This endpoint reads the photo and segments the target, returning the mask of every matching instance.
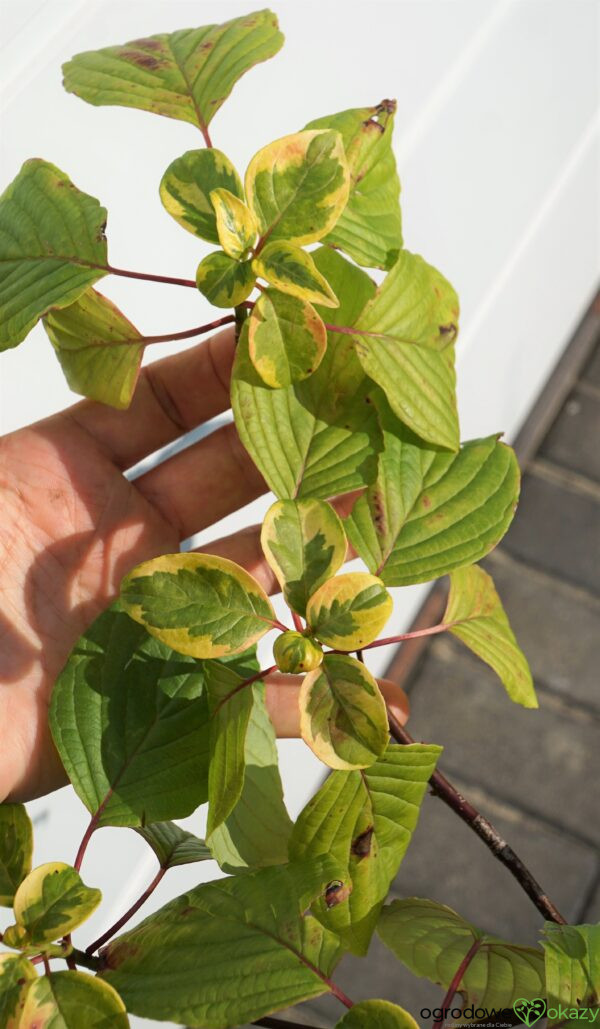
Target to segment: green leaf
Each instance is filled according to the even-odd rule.
[[[209,195],[216,189],[225,189],[238,198],[243,198],[243,187],[237,171],[227,156],[216,148],[189,151],[177,158],[169,165],[162,178],[159,189],[161,201],[169,214],[185,229],[203,239],[215,244],[220,243],[215,210]]]
[[[279,240],[267,244],[254,259],[253,266],[256,275],[265,279],[268,283],[284,293],[328,307],[338,307],[338,301],[327,280],[318,270],[311,255],[292,243]]]
[[[31,869],[33,842],[33,833],[31,821],[24,806],[20,804],[4,803],[0,805],[0,906],[11,907],[16,890]]]
[[[336,1025],[336,1029],[418,1029],[418,1024],[412,1016],[404,1009],[386,1000],[373,999],[356,1003],[346,1013]]]
[[[318,588],[339,570],[346,558],[347,545],[343,525],[337,514],[330,504],[317,499],[277,500],[268,510],[263,521],[261,533],[261,545],[266,559],[282,589],[287,605],[304,617],[309,598]]]
[[[237,803],[225,821],[213,832],[208,841],[213,856],[225,872],[234,874],[272,865],[284,864],[287,860],[289,840],[292,824],[284,803],[282,785],[278,767],[278,756],[274,729],[266,709],[264,683],[257,682],[252,685],[253,703],[245,738],[244,760],[245,770],[242,790]]]
[[[227,189],[218,188],[211,191],[210,199],[215,211],[218,236],[221,245],[226,254],[237,259],[242,257],[255,241],[257,229],[254,217],[244,202]]]
[[[319,759],[332,768],[343,769],[363,768],[373,764],[386,750],[389,733],[386,706],[376,681],[364,665],[355,659],[346,655],[326,654],[320,667],[305,676],[300,691],[300,727],[302,737]]]
[[[204,131],[241,76],[255,65],[275,55],[283,43],[276,16],[268,10],[260,10],[223,23],[136,39],[124,44],[78,54],[63,66],[64,88],[94,105],[119,105],[143,110],[192,123]]]
[[[248,356],[247,330],[245,326],[237,349],[232,381],[232,405],[240,438],[273,492],[281,498],[314,496],[324,498],[348,492],[371,481],[375,474],[375,454],[380,446],[380,433],[375,412],[368,397],[373,385],[366,377],[355,354],[351,336],[329,333],[326,353],[317,371],[307,379],[288,388],[273,390],[260,380]],[[312,254],[320,272],[325,275],[340,300],[340,308],[327,314],[337,324],[352,324],[376,288],[368,276],[332,250],[322,248]]]
[[[65,307],[77,300],[88,286],[107,273],[107,251],[104,231],[107,213],[97,200],[76,188],[66,175],[50,163],[39,159],[25,161],[17,176],[0,197],[0,350],[14,347],[24,339],[42,315],[54,307]]]
[[[140,333],[109,299],[90,288],[74,303],[63,309],[52,309],[43,319],[44,326],[56,353],[69,386],[74,392],[119,409],[126,409],[132,401],[144,350],[144,343]]]
[[[516,1000],[543,997],[545,993],[543,954],[540,949],[512,944],[483,933],[446,906],[422,898],[411,898],[394,901],[384,909],[379,921],[378,932],[383,941],[414,975],[427,978],[447,989],[462,961],[476,940],[482,942],[464,975],[459,988],[468,1003],[478,1007],[497,1008],[510,1007]]]
[[[311,671],[318,667],[323,661],[323,650],[318,642],[306,636],[303,632],[290,630],[280,634],[276,639],[273,646],[273,656],[278,669],[283,672],[293,674]]]
[[[216,307],[227,308],[238,306],[245,301],[254,288],[255,278],[251,261],[238,261],[229,256],[222,251],[215,251],[205,257],[198,266],[196,274],[196,284],[201,293]]]
[[[455,450],[459,447],[459,431],[455,392],[454,351],[452,345],[457,333],[458,300],[453,289],[438,271],[417,256],[403,249],[397,261],[356,323],[357,334],[354,338],[357,354],[366,374],[382,387],[394,414],[422,439],[435,445]]]
[[[568,1008],[566,1016],[549,1017],[548,1026],[557,1024],[570,1026],[579,1021],[578,1015],[582,1008],[588,1008],[595,1014],[593,1019],[588,1013],[587,1022],[597,1020],[600,997],[600,924],[592,925],[564,926],[546,922],[544,928],[545,938],[542,942],[545,954],[546,995],[548,1009]]]
[[[306,613],[307,621],[314,635],[322,642],[336,649],[345,651],[358,650],[375,640],[390,616],[393,606],[392,599],[380,579],[367,573],[355,572],[328,579],[309,599]]]
[[[111,1029],[127,1029],[129,1022],[124,1004],[115,990],[106,983],[91,975],[78,971],[62,971],[38,978],[28,986],[20,1025],[23,1029],[36,1026],[45,1029]]]
[[[116,605],[101,615],[78,641],[53,691],[50,710],[50,726],[59,754],[78,796],[101,825],[137,826],[172,818],[185,818],[207,799],[209,713],[202,664],[177,653],[148,634]]]
[[[261,294],[252,311],[249,321],[249,355],[255,369],[266,384],[274,388],[287,387],[312,375],[321,362],[327,346],[327,334],[323,321],[310,303],[276,290],[267,290]]]
[[[450,576],[451,586],[447,606],[442,621],[449,625],[449,631],[458,638],[497,673],[511,699],[529,708],[537,708],[538,704],[528,663],[517,643],[491,577],[475,564],[452,572]]]
[[[262,241],[280,239],[301,244],[313,243],[325,236],[333,227],[346,205],[349,188],[349,173],[341,137],[338,132],[327,130],[315,130],[296,133],[282,138],[264,147],[252,159],[245,174],[245,189],[248,203],[256,218]]]
[[[148,632],[180,653],[199,658],[218,658],[246,650],[273,627],[275,617],[273,609],[263,589],[249,573],[231,560],[206,554],[178,553],[157,558],[138,565],[126,576],[121,585],[121,601],[128,614],[146,628]]]
[[[173,867],[212,859],[212,855],[205,842],[171,821],[164,821],[152,823],[146,826],[134,827],[136,832],[147,842],[156,855],[162,869],[167,869]]]
[[[0,1025],[5,1029],[18,1029],[20,1014],[29,982],[38,978],[37,974],[33,965],[21,955],[5,953],[0,955]]]
[[[13,905],[17,925],[25,929],[31,944],[50,942],[69,933],[83,923],[98,906],[102,898],[100,890],[85,886],[77,870],[61,862],[50,862],[39,866],[32,870],[19,887],[15,895]]]
[[[228,816],[240,798],[243,786],[245,771],[245,740],[253,704],[253,693],[250,686],[240,688],[246,678],[227,665],[214,661],[206,665],[206,678],[211,712],[210,729],[210,758],[208,784],[209,804],[207,831],[208,838]]]
[[[290,858],[307,859],[319,854],[330,854],[340,860],[342,867],[347,868],[352,890],[347,903],[328,908],[322,900],[313,906],[313,912],[324,925],[340,936],[346,946],[356,954],[365,955],[384,900],[412,839],[429,779],[434,771],[442,748],[433,745],[415,744],[404,746],[390,744],[384,754],[364,771],[333,771],[297,818],[290,842]]]
[[[327,992],[327,979],[340,955],[338,940],[311,916],[302,914],[313,899],[324,892],[337,871],[333,862],[325,857],[306,863],[295,863],[204,884],[176,899],[129,932],[109,944],[105,951],[107,967],[100,975],[117,989],[131,1012],[141,1016],[218,1029],[251,1021],[271,1012]]]
[[[377,574],[390,587],[428,581],[482,558],[500,541],[512,521],[519,493],[520,475],[514,452],[494,436],[465,443],[456,455],[423,448],[411,433],[396,430],[393,424],[384,434],[384,450],[380,458],[377,481],[356,503],[345,525],[349,540],[372,572]]]
[[[396,101],[384,100],[378,106],[348,110],[312,121],[306,128],[311,129],[331,128],[341,132],[350,173],[350,191],[347,205],[333,229],[323,241],[345,251],[360,265],[389,269],[394,265],[402,245],[402,232],[399,200],[400,186],[391,142]]]

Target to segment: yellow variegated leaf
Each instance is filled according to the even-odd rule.
[[[238,261],[229,256],[222,251],[215,251],[202,260],[198,266],[196,276],[196,281],[199,291],[215,306],[226,308],[235,307],[248,298],[254,286],[255,278],[250,261]]]
[[[241,258],[253,244],[256,238],[257,228],[254,216],[244,202],[228,190],[223,188],[218,188],[211,192],[210,197],[216,216],[216,222],[219,241],[226,254],[233,258]]]
[[[70,866],[61,862],[51,862],[39,866],[32,871],[21,884],[15,895],[13,907],[17,925],[25,930],[30,943],[53,941],[72,931],[89,917],[100,903],[102,895],[99,890],[85,886],[78,872]]]
[[[125,1006],[115,989],[102,980],[84,972],[72,970],[56,972],[38,978],[28,986],[18,1029],[110,1029],[127,1029],[129,1022]]]
[[[346,655],[326,654],[320,667],[305,675],[300,692],[301,734],[306,743],[323,762],[334,769],[355,769],[370,766],[382,755],[388,745],[389,733],[386,705],[376,681],[362,662]]]
[[[327,346],[327,333],[322,319],[309,302],[273,289],[263,292],[254,307],[249,322],[249,356],[257,372],[267,385],[274,388],[286,387],[309,377],[320,364]]]
[[[348,198],[350,177],[340,133],[329,130],[311,130],[297,133],[284,137],[264,147],[251,160],[245,175],[245,186],[248,203],[255,215],[263,241],[281,239],[303,244],[318,241],[332,229],[345,207]]]
[[[211,201],[211,193],[217,189],[224,189],[239,198],[243,198],[243,187],[237,171],[225,154],[215,148],[188,151],[174,160],[166,170],[160,184],[160,197],[167,212],[184,228],[203,239],[215,244],[219,242],[215,209]]]
[[[346,651],[358,650],[375,640],[390,616],[393,605],[392,598],[379,578],[368,573],[354,572],[331,578],[312,595],[307,606],[307,621],[313,633],[319,640],[336,649]]]
[[[16,954],[0,954],[0,1025],[5,1029],[18,1029],[21,1011],[24,1003],[26,991],[30,982],[38,978],[36,971],[31,962]]]
[[[301,632],[289,630],[283,633],[276,638],[273,648],[273,654],[276,665],[281,672],[294,674],[312,671],[322,663],[323,657],[323,651],[318,643]]]
[[[325,277],[319,272],[311,255],[296,245],[282,240],[276,240],[266,245],[253,261],[253,267],[256,274],[281,291],[326,307],[338,307],[339,302]]]
[[[249,573],[232,561],[211,555],[192,553],[179,553],[163,556],[140,564],[127,575],[121,586],[121,601],[128,614],[146,628],[148,632],[178,652],[202,659],[217,658],[244,651],[274,626],[275,617],[273,609],[263,589]]]

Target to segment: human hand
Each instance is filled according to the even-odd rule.
[[[144,367],[132,405],[126,412],[87,401],[0,439],[0,597],[0,800],[24,800],[50,792],[67,781],[48,729],[48,706],[52,687],[78,637],[117,596],[122,578],[136,564],[161,554],[178,551],[180,542],[248,503],[266,490],[266,485],[240,443],[233,423],[226,425],[131,482],[122,473],[138,461],[229,407],[229,381],[234,352],[233,332],[228,330],[190,349]],[[278,592],[277,584],[261,553],[258,527],[251,527],[202,548],[236,561],[253,574],[269,592]],[[279,736],[299,736],[298,677],[274,675],[267,683],[267,705]],[[407,719],[408,703],[404,692],[392,683],[382,683],[383,691],[400,721]]]

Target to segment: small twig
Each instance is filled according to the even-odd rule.
[[[461,982],[473,958],[481,946],[483,941],[480,939],[476,939],[461,962],[450,984],[442,1002],[441,1009],[441,1016],[435,1020],[431,1029],[443,1029],[445,1022],[445,1011],[449,1010],[454,997],[459,988]]]
[[[41,955],[44,968],[45,975],[50,975],[50,970],[51,972],[49,961],[47,955],[43,954],[42,957]]]
[[[505,865],[545,919],[561,924],[567,924],[566,920],[551,901],[527,867],[489,821],[456,789],[442,773],[435,771],[429,780],[431,792],[442,800],[475,832],[501,863]],[[398,721],[388,707],[388,718],[391,735],[400,744],[411,744],[416,742]]]
[[[457,622],[451,622],[447,623],[442,623],[423,629],[416,630],[395,636],[378,639],[371,643],[366,645],[363,649],[367,650],[386,645],[390,645],[417,638],[424,637],[440,633],[448,630],[454,626]]]
[[[75,965],[79,965],[95,972],[99,971],[104,967],[104,963],[100,957],[89,955],[82,951],[75,948],[71,953],[70,957]]]
[[[207,148],[212,148],[213,144],[209,133],[208,126],[201,124],[200,128]]]
[[[304,632],[304,627],[302,621],[299,615],[295,611],[291,611],[292,618],[295,629],[299,632]]]
[[[252,1022],[251,1024],[263,1027],[266,1029],[313,1029],[313,1027],[294,1021],[290,1021],[266,1016]]]
[[[164,876],[167,870],[167,866],[160,868],[153,880],[134,904],[108,930],[90,945],[86,949],[86,954],[90,955],[101,947],[106,943],[133,917],[155,890]]]
[[[267,676],[277,670],[277,665],[273,665],[266,669],[261,670],[240,683],[235,687],[224,697],[221,700],[213,712],[213,718],[224,704],[228,702],[233,696],[243,689],[257,681]]]
[[[142,280],[151,281],[188,287],[197,289],[196,281],[192,280],[148,273],[136,272],[107,265],[103,267],[111,274],[119,276]]]

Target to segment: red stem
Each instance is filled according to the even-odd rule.
[[[265,677],[277,670],[277,665],[274,665],[266,669],[261,670],[239,684],[224,697],[221,700],[213,713],[213,718],[224,704],[228,702],[231,698],[233,696],[244,688]]]
[[[291,611],[292,618],[295,629],[299,632],[304,632],[304,627],[302,621],[299,615],[295,612]]]
[[[344,1005],[349,1009],[354,1006],[353,1002],[341,989],[337,984],[330,980],[327,980],[331,993]]]
[[[121,918],[102,935],[89,946],[86,949],[86,954],[90,955],[101,947],[117,933],[135,914],[147,900],[157,887],[167,871],[167,866],[160,868],[153,880],[138,899],[125,913]]]
[[[116,268],[107,264],[106,269],[109,273],[119,276],[143,280],[159,282],[167,284],[179,285],[196,289],[197,287],[195,280],[138,272]]]
[[[83,836],[73,866],[79,873],[87,847],[94,832],[98,826],[98,817],[102,808],[99,808],[97,812],[93,815]]]
[[[213,143],[212,143],[208,128],[206,125],[201,124],[200,127],[205,143],[206,147],[211,148],[213,147]]]
[[[42,963],[43,961],[45,975],[50,975],[50,965],[47,957],[44,953],[44,955],[42,955]]]
[[[450,623],[441,623],[432,627],[390,637],[382,638],[366,645],[363,650],[371,649],[385,645],[396,644],[403,641],[415,638],[437,634],[448,630],[457,623],[452,622]]]
[[[433,1024],[432,1029],[443,1029],[445,1021],[445,1011],[449,1009],[452,1001],[469,966],[472,960],[482,944],[482,939],[477,939],[473,943],[469,950],[461,962],[450,984],[441,1006],[441,1016]]]

